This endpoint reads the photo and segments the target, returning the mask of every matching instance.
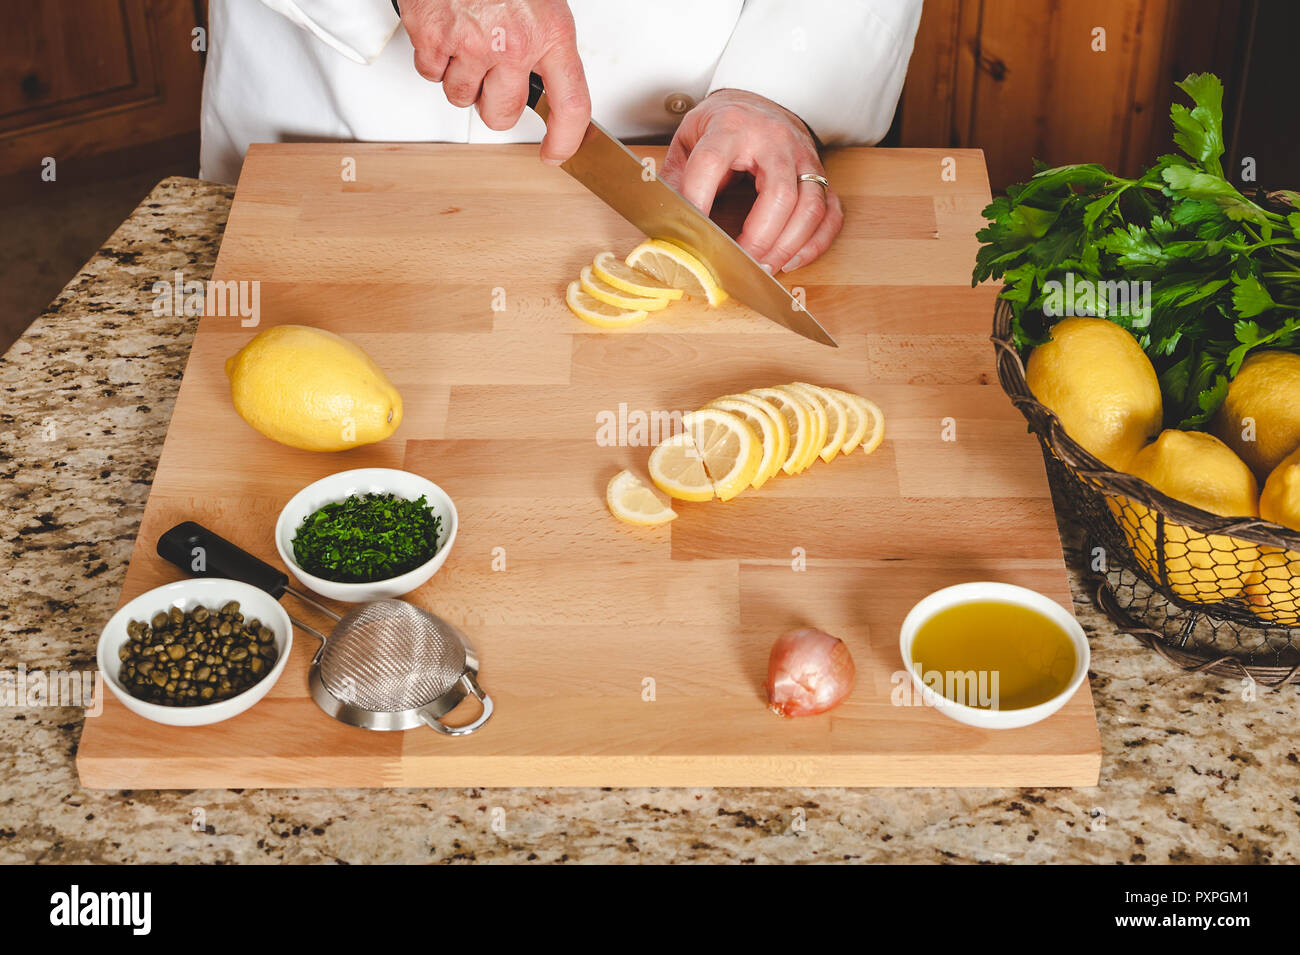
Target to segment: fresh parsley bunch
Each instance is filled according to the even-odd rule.
[[[1192,108],[1176,102],[1171,109],[1175,143],[1183,153],[1162,156],[1136,180],[1120,177],[1093,163],[1047,168],[1036,160],[1034,176],[1026,183],[1013,185],[982,212],[989,224],[976,234],[981,243],[971,284],[993,277],[1006,283],[1000,296],[1012,302],[1014,343],[1023,351],[1045,341],[1053,319],[1043,313],[1050,295],[1060,296],[1059,287],[1045,288],[1048,282],[1087,279],[1080,287],[1114,281],[1151,283],[1147,310],[1135,315],[1112,307],[1102,296],[1092,296],[1073,312],[1108,318],[1133,332],[1159,374],[1168,426],[1197,429],[1213,416],[1246,355],[1257,348],[1296,349],[1300,344],[1300,211],[1300,193],[1284,190],[1269,195],[1283,211],[1264,207],[1244,196],[1223,174],[1222,84],[1213,74],[1192,74],[1176,85],[1194,101]]]

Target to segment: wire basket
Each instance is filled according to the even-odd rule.
[[[1012,304],[999,298],[995,308],[992,338],[1000,383],[1040,441],[1054,495],[1085,530],[1085,573],[1095,586],[1095,602],[1121,630],[1130,633],[1184,669],[1248,677],[1260,683],[1277,686],[1300,680],[1300,533],[1261,519],[1226,519],[1167,497],[1139,478],[1110,469],[1067,435],[1058,418],[1029,392],[1022,357],[1012,342]]]

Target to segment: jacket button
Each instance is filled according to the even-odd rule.
[[[664,100],[665,109],[670,113],[676,115],[680,115],[686,113],[696,105],[695,100],[689,95],[682,93],[670,93]]]

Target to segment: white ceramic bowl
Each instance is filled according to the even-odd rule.
[[[458,524],[457,512],[451,498],[436,484],[418,475],[397,469],[369,468],[339,472],[312,483],[296,494],[283,508],[276,523],[275,542],[281,560],[306,587],[322,596],[343,602],[356,603],[401,596],[410,592],[428,581],[444,563],[455,540]],[[294,558],[292,541],[298,529],[306,518],[324,505],[344,500],[351,496],[368,493],[385,493],[412,500],[424,495],[429,506],[440,519],[439,546],[432,558],[408,572],[393,578],[369,583],[351,583],[330,581],[311,574],[300,567]]]
[[[1090,661],[1090,648],[1084,631],[1072,615],[1056,602],[1034,590],[999,582],[971,582],[944,588],[925,597],[907,615],[900,631],[900,649],[904,665],[925,702],[946,715],[964,724],[991,729],[1005,729],[1021,727],[1040,721],[1059,710],[1071,697],[1087,677]],[[1075,649],[1076,665],[1070,681],[1062,692],[1050,699],[1034,706],[1015,709],[995,710],[969,706],[944,697],[925,684],[916,670],[912,656],[912,644],[921,625],[940,611],[959,604],[985,600],[996,600],[1019,605],[1036,611],[1058,624],[1070,639]]]
[[[274,685],[284,670],[292,643],[292,630],[288,614],[275,599],[263,591],[242,582],[219,578],[186,579],[154,588],[128,602],[106,623],[98,643],[97,665],[109,687],[128,709],[154,722],[179,726],[212,725],[240,714],[262,699]],[[127,626],[132,619],[148,622],[157,613],[175,606],[186,612],[199,607],[217,608],[231,600],[238,601],[245,618],[255,618],[274,631],[278,657],[270,671],[258,682],[234,697],[211,703],[193,706],[170,706],[141,700],[128,692],[119,681],[120,666],[119,650],[128,640]]]

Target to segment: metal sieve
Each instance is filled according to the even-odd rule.
[[[467,736],[482,727],[493,714],[492,700],[475,681],[480,663],[467,637],[455,626],[428,611],[401,600],[383,599],[359,605],[341,617],[289,585],[288,576],[195,522],[183,522],[161,536],[157,548],[159,555],[194,576],[231,578],[256,586],[278,599],[286,591],[336,621],[328,637],[291,615],[293,624],[322,641],[309,670],[309,686],[313,699],[327,714],[350,725],[377,730],[404,730],[424,724],[448,736]],[[482,704],[482,714],[465,726],[451,727],[439,719],[455,708],[469,694]]]

